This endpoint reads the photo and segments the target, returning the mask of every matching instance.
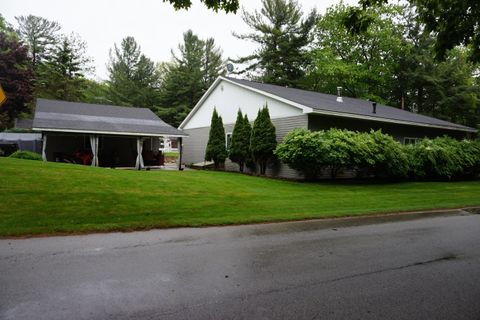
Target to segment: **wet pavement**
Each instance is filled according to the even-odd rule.
[[[439,213],[346,219],[214,228],[155,230],[144,232],[97,234],[82,236],[0,240],[0,319],[476,319],[480,319],[480,214],[456,210]]]

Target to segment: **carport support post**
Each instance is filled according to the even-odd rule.
[[[183,170],[182,165],[182,160],[183,148],[183,144],[182,137],[179,137],[178,140],[179,156],[178,162],[179,160],[178,168],[180,171]]]

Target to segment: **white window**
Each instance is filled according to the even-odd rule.
[[[227,151],[230,149],[232,137],[232,133],[231,132],[227,132],[229,133],[226,133],[226,147]]]
[[[405,145],[412,144],[416,144],[418,142],[419,138],[409,137],[404,137],[404,141],[403,139]]]

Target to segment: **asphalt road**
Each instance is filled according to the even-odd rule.
[[[426,217],[403,216],[396,218],[374,218],[333,221],[319,221],[216,228],[158,230],[143,232],[100,234],[81,236],[0,240],[0,319],[475,319],[480,320],[480,214],[445,214]]]

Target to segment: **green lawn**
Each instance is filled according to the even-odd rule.
[[[77,165],[44,162],[27,160],[0,158],[0,236],[12,236],[59,233],[139,229],[161,227],[217,225],[329,217],[437,208],[447,208],[480,205],[480,181],[456,182],[424,182],[379,184],[301,183],[255,177],[232,173],[201,171],[129,171],[88,167]]]

